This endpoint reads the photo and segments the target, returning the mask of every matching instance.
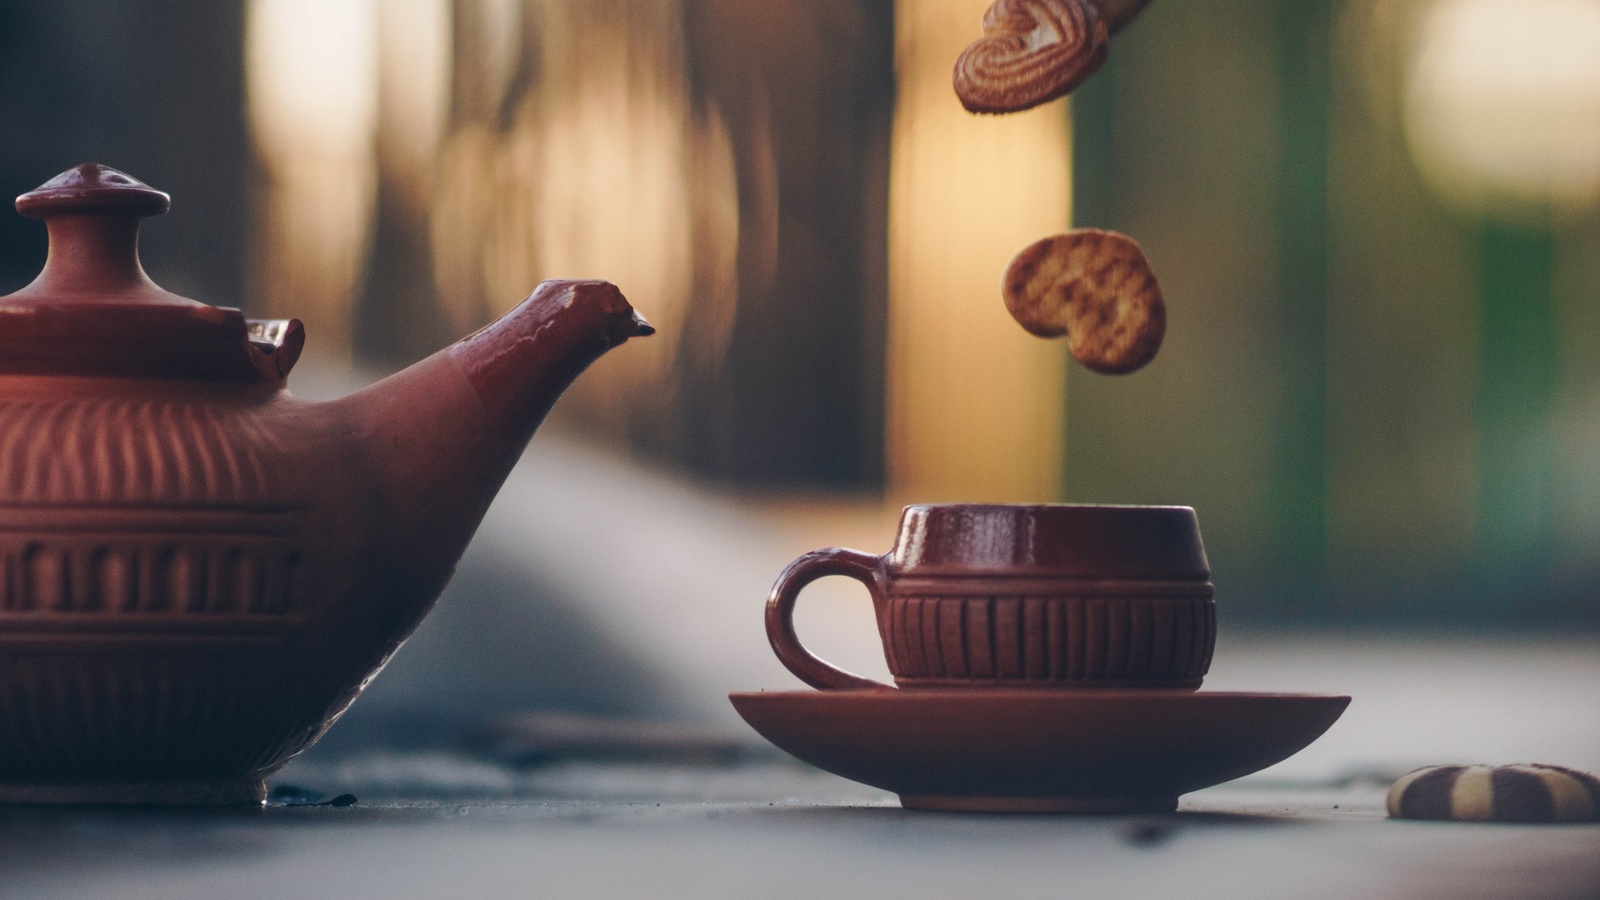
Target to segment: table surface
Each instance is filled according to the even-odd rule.
[[[1600,640],[1587,636],[1494,638],[1441,635],[1250,634],[1226,633],[1205,690],[1276,690],[1350,694],[1355,699],[1343,718],[1309,749],[1260,774],[1185,797],[1176,815],[1116,817],[958,815],[901,811],[893,796],[804,767],[762,744],[742,725],[729,734],[748,742],[739,760],[723,764],[605,763],[579,758],[516,766],[470,742],[403,749],[371,729],[363,741],[325,742],[278,774],[277,784],[360,798],[350,807],[283,806],[230,811],[0,808],[0,897],[234,898],[591,897],[928,898],[962,896],[1261,898],[1600,898],[1600,825],[1528,826],[1391,821],[1382,812],[1387,781],[1416,765],[1458,762],[1544,762],[1600,770]]]
[[[1185,897],[1560,898],[1600,896],[1600,826],[1515,826],[1391,821],[1382,814],[1383,786],[1358,778],[1321,785],[1249,780],[1189,795],[1175,815],[1125,817],[1001,816],[922,813],[900,810],[891,796],[774,758],[718,768],[576,763],[517,770],[443,754],[354,758],[320,772],[326,783],[363,788],[363,798],[347,808],[301,806],[235,811],[0,809],[0,895],[8,897],[645,897],[748,898],[1021,896],[1154,897],[1168,891]]]
[[[373,742],[332,753],[320,746],[281,772],[276,781],[327,795],[350,792],[360,799],[353,807],[285,806],[229,811],[0,808],[0,897],[274,897],[407,898],[417,897],[914,898],[961,896],[1261,898],[1600,898],[1600,825],[1529,826],[1392,821],[1382,812],[1385,787],[1399,772],[1424,763],[1542,761],[1600,770],[1600,642],[1585,637],[1492,639],[1436,636],[1232,635],[1206,688],[1342,691],[1356,698],[1342,720],[1306,751],[1257,775],[1185,797],[1177,814],[1153,816],[1008,816],[904,812],[891,795],[802,766],[743,731],[743,755],[726,763],[609,763],[580,758],[518,766],[471,744],[406,750]]]

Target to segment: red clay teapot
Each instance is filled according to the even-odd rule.
[[[358,694],[429,611],[508,471],[559,394],[593,359],[630,338],[654,332],[611,283],[546,281],[504,319],[357,394],[327,403],[302,402],[285,389],[305,339],[299,321],[248,321],[238,310],[210,306],[165,292],[145,275],[136,252],[139,219],[168,210],[168,196],[106,166],[82,165],[17,198],[19,213],[46,220],[49,257],[37,280],[0,303],[0,802],[260,802],[265,775],[313,743]]]

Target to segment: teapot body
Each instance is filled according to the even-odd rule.
[[[10,720],[0,748],[0,782],[7,784],[204,784],[210,792],[256,793],[261,777],[309,745],[355,695],[411,628],[355,590],[376,490],[355,446],[319,432],[304,405],[281,390],[139,379],[0,377],[0,707]]]
[[[170,198],[122,173],[92,164],[73,168],[16,201],[19,212],[45,219],[52,240],[45,268],[29,286],[0,298],[0,802],[187,803],[261,802],[265,776],[316,740],[396,651],[437,599],[499,486],[556,398],[596,357],[629,339],[654,332],[611,283],[592,281],[545,281],[520,306],[475,334],[349,397],[325,403],[302,403],[284,387],[306,337],[298,320],[247,321],[239,311],[171,295],[146,277],[137,254],[138,220],[165,211]]]

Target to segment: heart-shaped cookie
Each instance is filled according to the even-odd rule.
[[[1094,6],[1085,0],[996,0],[982,18],[984,36],[967,47],[956,61],[953,80],[956,93],[969,112],[1002,113],[1025,110],[1069,93],[1103,65],[1108,51],[1108,30]]]
[[[1119,233],[1094,229],[1082,229],[1043,239],[1019,252],[1006,269],[1003,281],[1004,300],[1011,315],[1029,332],[1042,337],[1067,336],[1070,353],[1085,367],[1104,374],[1125,374],[1139,369],[1155,357],[1164,337],[1167,313],[1158,282],[1142,250],[1134,240]]]

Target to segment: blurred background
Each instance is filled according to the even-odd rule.
[[[426,355],[510,309],[547,276],[613,279],[661,332],[605,358],[564,397],[520,484],[514,479],[452,591],[417,643],[447,657],[529,654],[523,634],[563,635],[552,657],[478,677],[417,669],[411,685],[446,706],[496,680],[547,683],[546,701],[624,712],[641,708],[654,663],[605,654],[623,632],[645,645],[678,628],[682,658],[764,658],[758,608],[776,568],[799,551],[833,543],[887,549],[900,503],[970,500],[1189,504],[1199,510],[1225,628],[1249,625],[1566,629],[1600,625],[1600,0],[1160,0],[1114,41],[1109,64],[1070,100],[1006,118],[966,115],[948,88],[952,59],[976,35],[985,0],[0,0],[0,193],[13,197],[80,161],[103,161],[174,194],[173,213],[145,226],[145,265],[165,288],[254,315],[301,317],[310,337],[297,392],[330,394]],[[1068,225],[1116,228],[1140,240],[1161,279],[1171,313],[1166,347],[1146,371],[1109,379],[1069,364],[1063,344],[1029,338],[1005,314],[997,281],[1013,252]],[[46,252],[38,223],[0,214],[0,293],[26,284]],[[873,655],[867,604],[845,587],[838,619],[821,600],[812,630],[851,632],[839,653]],[[660,551],[635,575],[595,572],[617,529]],[[570,697],[557,674],[580,659],[607,672]],[[693,634],[715,617],[719,644]]]

